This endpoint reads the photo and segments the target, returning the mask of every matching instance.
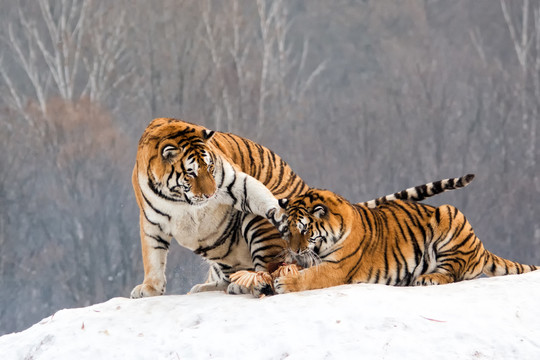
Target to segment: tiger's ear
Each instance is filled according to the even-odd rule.
[[[174,158],[180,153],[180,149],[172,145],[167,145],[165,146],[164,146],[161,152],[163,159],[167,160],[165,161],[170,161]]]
[[[278,202],[280,206],[282,209],[286,209],[289,203],[289,200],[285,198],[283,199],[279,199]]]
[[[319,204],[320,205],[316,205],[313,209],[312,212],[315,217],[320,218],[324,217],[327,213],[328,209],[327,208],[325,205]]]
[[[209,140],[215,133],[215,131],[207,129],[203,130],[203,137],[205,140]]]

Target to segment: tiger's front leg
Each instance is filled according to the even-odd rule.
[[[274,286],[276,294],[281,294],[300,291],[324,288],[346,284],[346,279],[341,276],[337,264],[331,263],[322,263],[322,264],[306,269],[300,271],[298,275],[291,275],[277,278],[274,282]]]
[[[275,226],[284,238],[288,235],[287,215],[280,205],[278,200],[266,186],[258,180],[247,174],[237,170],[229,163],[223,161],[224,177],[224,188],[227,192],[223,192],[221,201],[232,206],[236,209],[244,213],[253,214],[266,218],[271,224]]]
[[[159,230],[159,225],[150,223],[141,213],[141,237],[142,253],[144,269],[144,279],[142,284],[136,286],[131,293],[131,298],[138,298],[163,295],[166,289],[166,280],[165,273],[167,257],[170,244],[172,237],[164,234]]]

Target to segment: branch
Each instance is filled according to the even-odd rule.
[[[214,36],[214,31],[211,26],[209,13],[211,8],[209,1],[206,1],[206,5],[203,11],[203,21],[205,26],[206,34],[208,38],[206,43],[210,51],[212,60],[216,67],[221,87],[221,95],[227,118],[228,131],[230,131],[234,118],[232,107],[228,90],[224,77],[222,59],[220,55],[218,54],[216,40]],[[219,121],[215,124],[219,129]]]
[[[501,7],[505,21],[509,30],[512,41],[520,64],[522,68],[522,71],[527,72],[527,55],[529,47],[531,43],[528,37],[528,18],[529,2],[528,0],[524,0],[522,9],[522,13],[523,17],[522,26],[521,41],[518,40],[518,35],[515,27],[513,23],[509,8],[507,6],[505,0],[500,0]]]
[[[469,36],[474,46],[477,51],[484,66],[487,67],[487,62],[483,44],[483,41],[480,32],[477,27],[473,30],[469,30]]]
[[[23,27],[27,32],[26,35],[28,43],[28,54],[25,54],[22,49],[20,41],[15,37],[12,24],[9,24],[8,29],[9,41],[8,46],[14,51],[17,56],[21,66],[30,80],[35,91],[42,113],[46,114],[46,106],[45,91],[41,84],[40,73],[36,65],[35,53],[30,42],[31,34],[28,32],[31,27],[23,16],[20,20]]]
[[[257,0],[257,4],[259,16],[259,24],[262,36],[263,54],[260,80],[259,95],[258,118],[258,136],[260,137],[264,128],[265,118],[265,109],[266,97],[269,95],[270,91],[267,84],[273,44],[275,40],[275,37],[270,37],[269,30],[277,11],[280,1],[273,2],[267,14],[266,4],[265,0]]]
[[[65,79],[64,77],[62,59],[59,55],[59,47],[61,51],[65,45],[61,36],[58,32],[58,28],[55,26],[54,21],[47,2],[44,0],[39,0],[39,3],[43,19],[47,27],[49,38],[51,42],[54,53],[49,52],[39,34],[34,29],[33,34],[36,41],[44,57],[55,80],[58,89],[62,98],[68,99],[68,94]]]
[[[23,101],[19,95],[11,79],[5,70],[3,63],[3,59],[0,59],[0,74],[3,78],[9,90],[11,97],[11,101],[14,106],[14,108],[22,114],[29,124],[33,124],[32,120],[25,110],[23,105]]]

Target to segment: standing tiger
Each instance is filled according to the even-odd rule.
[[[140,209],[140,230],[144,271],[144,282],[133,289],[130,297],[137,298],[164,294],[166,285],[165,270],[168,251],[173,236],[179,244],[206,258],[211,264],[207,283],[195,285],[190,292],[217,290],[226,290],[230,293],[240,293],[246,291],[235,284],[230,284],[229,275],[240,270],[265,270],[270,262],[275,262],[287,247],[275,226],[283,226],[277,199],[295,196],[306,192],[309,188],[280,157],[264,147],[249,140],[232,134],[211,131],[203,127],[174,119],[160,118],[152,121],[146,129],[140,139],[132,180],[137,202]],[[445,191],[466,186],[472,179],[472,175],[457,179],[451,179],[427,184],[372,201],[369,206],[397,198],[420,200]]]
[[[455,207],[448,205],[437,207],[398,200],[385,203],[373,209],[360,205],[352,204],[338,195],[326,190],[311,189],[304,194],[289,200],[280,200],[280,205],[287,210],[289,229],[289,262],[296,261],[301,267],[307,267],[296,275],[277,278],[274,283],[276,293],[285,293],[355,283],[378,283],[390,285],[430,285],[443,284],[476,278],[482,274],[493,276],[530,272],[540,267],[524,265],[501,258],[486,250],[475,234],[470,224],[462,213]]]

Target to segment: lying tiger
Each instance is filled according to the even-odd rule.
[[[165,271],[168,251],[173,238],[180,244],[205,258],[211,264],[207,282],[192,287],[191,292],[223,290],[233,294],[241,293],[247,290],[229,282],[229,275],[240,270],[262,271],[268,269],[268,264],[277,260],[284,251],[286,244],[274,226],[282,226],[282,214],[277,199],[293,197],[304,193],[310,188],[280,157],[268,149],[254,142],[236,135],[213,131],[201,126],[170,118],[157,118],[149,124],[140,139],[132,179],[137,202],[140,209],[140,231],[144,269],[144,282],[133,289],[130,297],[137,298],[164,294],[166,287]],[[409,189],[364,204],[371,207],[383,202],[399,198],[419,201],[435,194],[465,186],[473,179],[472,174],[461,178],[443,180]]]
[[[361,205],[352,204],[340,196],[326,190],[311,189],[304,194],[287,201],[281,199],[280,204],[288,213],[290,244],[289,262],[296,262],[305,269],[296,275],[277,278],[274,283],[276,293],[285,293],[355,283],[377,283],[391,285],[431,285],[444,284],[476,278],[482,274],[493,276],[523,273],[538,270],[537,266],[524,265],[504,259],[486,250],[463,214],[450,204],[437,207],[397,200],[383,204],[374,209]]]

